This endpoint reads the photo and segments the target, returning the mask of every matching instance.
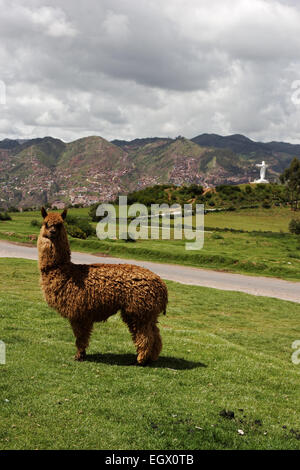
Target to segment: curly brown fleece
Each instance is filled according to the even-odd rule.
[[[149,361],[157,360],[162,348],[162,343],[157,323],[160,312],[165,313],[168,297],[166,285],[156,274],[144,268],[127,264],[103,264],[81,265],[72,263],[69,243],[63,221],[66,216],[66,209],[61,215],[57,213],[48,213],[42,208],[43,223],[38,240],[39,266],[41,274],[41,286],[47,303],[64,317],[69,320],[75,336],[77,349],[76,360],[84,360],[94,322],[106,321],[109,317],[120,310],[122,318],[128,326],[137,350],[137,364],[145,364]]]

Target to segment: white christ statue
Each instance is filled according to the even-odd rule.
[[[269,181],[265,179],[266,171],[266,167],[267,169],[268,165],[266,165],[265,161],[261,161],[263,162],[260,164],[255,164],[257,165],[255,166],[260,168],[260,177],[259,179],[254,181],[256,183],[269,183]]]

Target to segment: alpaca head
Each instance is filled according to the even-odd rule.
[[[41,213],[43,217],[43,222],[38,240],[39,262],[41,268],[58,265],[66,262],[70,260],[70,249],[66,230],[63,223],[67,213],[66,208],[61,214],[55,213],[47,213],[43,207]]]
[[[47,213],[43,206],[41,212],[44,220],[42,225],[41,232],[41,236],[50,240],[53,242],[61,238],[62,233],[65,233],[65,229],[63,225],[64,220],[67,214],[67,208],[61,214],[55,213]]]

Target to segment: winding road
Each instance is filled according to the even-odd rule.
[[[202,286],[224,290],[237,291],[259,296],[271,297],[294,302],[300,303],[300,283],[265,277],[241,275],[221,272],[178,265],[162,264],[153,262],[132,260],[108,257],[100,257],[86,253],[72,252],[72,261],[75,263],[110,263],[112,264],[125,263],[135,264],[149,269],[161,276],[164,279],[178,282],[184,284]],[[23,245],[0,241],[0,257],[17,258],[21,258],[37,260],[38,256],[36,247],[30,247]]]

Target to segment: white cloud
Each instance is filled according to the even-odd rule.
[[[28,16],[32,23],[41,27],[45,32],[51,36],[55,37],[74,36],[76,33],[76,31],[72,25],[66,20],[64,12],[60,9],[56,9],[49,7],[45,6],[35,10],[24,9],[24,14]]]
[[[299,108],[292,101],[291,83],[300,78],[300,8],[296,2],[281,0],[165,0],[161,2],[153,0],[53,0],[50,5],[44,0],[0,0],[0,79],[6,83],[7,105],[0,107],[0,137],[7,137],[50,134],[61,138],[70,139],[96,133],[108,139],[163,135],[192,137],[203,132],[217,132],[223,134],[239,132],[260,140],[298,140]]]
[[[59,7],[40,6],[30,4],[30,2],[16,1],[0,0],[2,35],[5,36],[5,33],[18,38],[18,33],[34,35],[34,33],[44,34],[58,38],[72,36],[76,35],[76,30],[72,24],[67,20],[65,12]],[[15,31],[12,29],[15,27]]]
[[[129,21],[127,16],[123,14],[119,14],[109,10],[107,13],[105,18],[101,26],[101,32],[103,36],[103,40],[107,43],[113,42],[120,45],[120,42],[128,40],[130,34],[129,25]]]

